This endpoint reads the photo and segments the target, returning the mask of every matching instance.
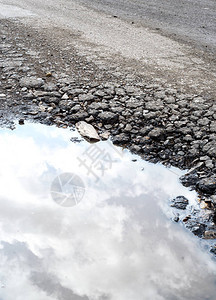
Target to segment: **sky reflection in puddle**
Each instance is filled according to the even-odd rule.
[[[195,204],[195,193],[189,191],[178,183],[178,176],[183,173],[175,168],[167,169],[160,165],[152,165],[107,142],[102,142],[92,145],[86,142],[72,143],[70,139],[78,136],[78,132],[35,124],[27,124],[12,131],[1,128],[0,135],[1,152],[0,161],[1,165],[0,174],[1,185],[0,194],[0,300],[21,300],[56,300],[102,299],[125,300],[163,300],[187,299],[202,300],[206,299],[214,300],[216,292],[216,266],[210,255],[203,251],[199,241],[181,226],[170,221],[172,214],[168,199],[182,194],[190,199],[190,203]],[[85,189],[81,200],[67,207],[57,204],[50,191],[54,179],[64,173],[75,174],[82,179]],[[73,200],[80,196],[79,189],[76,196]],[[131,162],[135,157],[137,162]]]

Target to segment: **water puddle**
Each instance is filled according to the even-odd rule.
[[[78,300],[82,299],[101,300],[150,300],[171,300],[175,299],[214,300],[216,292],[216,264],[211,255],[206,252],[204,242],[194,236],[182,226],[172,221],[173,213],[168,201],[177,196],[182,195],[189,199],[191,205],[196,205],[195,193],[189,191],[180,184],[178,179],[182,172],[174,168],[168,169],[162,166],[148,163],[120,148],[114,147],[109,141],[90,144],[82,140],[76,131],[35,124],[29,124],[22,126],[17,125],[16,130],[0,129],[1,160],[0,181],[0,300],[24,299],[39,300]]]

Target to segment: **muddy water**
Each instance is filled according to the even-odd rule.
[[[171,221],[173,212],[169,205],[169,200],[178,195],[185,195],[190,201],[190,206],[196,205],[196,194],[179,185],[178,178],[183,173],[175,168],[168,169],[160,165],[153,165],[144,161],[122,149],[114,147],[109,141],[92,144],[82,141],[76,131],[35,124],[29,124],[22,126],[17,126],[16,130],[0,129],[1,156],[0,162],[0,300],[7,300],[56,300],[102,299],[111,300],[163,300],[187,299],[202,300],[207,299],[214,300],[216,292],[216,265],[211,256],[204,249],[205,245],[182,226]]]

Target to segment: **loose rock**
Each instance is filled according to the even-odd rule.
[[[91,141],[100,141],[100,138],[97,132],[94,127],[90,124],[89,124],[84,121],[79,121],[81,122],[76,123],[76,127],[80,134],[82,136],[90,140]]]
[[[173,204],[172,202],[171,207],[174,207],[178,209],[182,209],[182,210],[186,209],[187,206],[189,202],[188,199],[183,196],[178,196],[172,200]]]
[[[20,79],[20,85],[21,87],[34,88],[39,88],[44,84],[44,80],[42,78],[30,77],[24,77]]]

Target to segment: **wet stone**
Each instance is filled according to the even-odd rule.
[[[204,238],[207,239],[216,239],[216,229],[215,231],[211,230],[208,230],[204,232]]]
[[[113,144],[117,144],[115,145],[121,144],[125,144],[129,142],[130,140],[130,136],[127,134],[121,133],[123,134],[116,135],[112,138]]]
[[[20,125],[24,125],[24,119],[19,119],[19,121],[18,121]]]
[[[188,220],[186,224],[186,228],[190,230],[193,234],[201,238],[202,238],[205,232],[205,230],[207,226],[206,224],[199,223],[198,221],[194,220]]]
[[[138,153],[143,149],[139,146],[137,145],[133,145],[129,147],[131,148],[130,149],[132,153]]]
[[[187,174],[180,177],[181,184],[182,183],[184,186],[191,187],[195,188],[197,184],[197,183],[199,180],[199,178],[197,174]]]
[[[202,192],[209,194],[213,194],[216,190],[216,177],[210,177],[208,178],[204,178],[200,180],[199,181],[197,184],[198,189]]]
[[[210,252],[214,254],[215,256],[216,254],[216,243],[215,245],[211,247]]]
[[[210,200],[213,205],[216,205],[216,195],[213,195],[209,197]],[[215,224],[216,222],[216,217],[215,219]]]
[[[101,132],[100,136],[102,140],[108,140],[110,136],[110,133],[107,131],[106,131],[102,133]]]
[[[188,199],[183,196],[178,196],[172,200],[171,208],[172,207],[176,207],[174,208],[185,210],[189,202]]]
[[[174,222],[178,223],[179,221],[179,216],[175,216],[173,219]]]

